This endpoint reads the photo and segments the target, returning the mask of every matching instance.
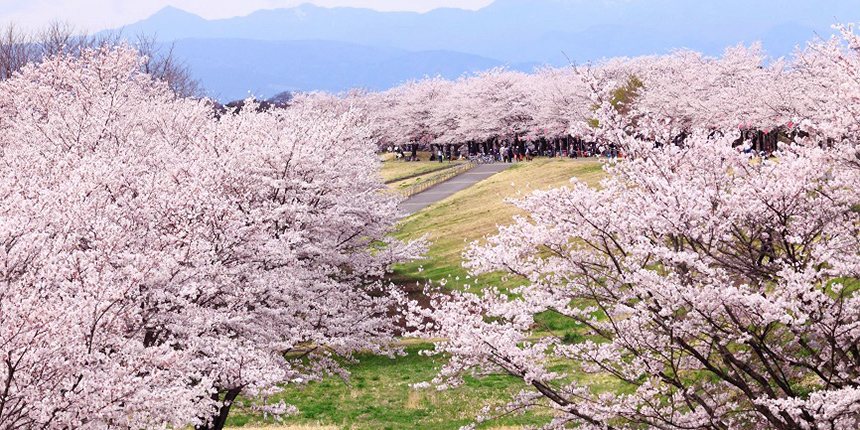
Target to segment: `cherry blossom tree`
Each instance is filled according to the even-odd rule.
[[[809,43],[805,49],[797,53],[793,62],[796,78],[793,83],[794,102],[787,111],[794,124],[820,141],[831,139],[838,141],[849,139],[855,142],[860,136],[858,126],[858,107],[857,102],[860,96],[860,84],[857,79],[857,68],[860,63],[860,36],[854,33],[854,25],[839,25],[835,27],[841,34],[841,38],[836,37],[825,41],[816,41]]]
[[[532,95],[535,100],[531,103],[537,108],[534,114],[536,127],[533,137],[537,137],[548,133],[541,133],[542,129],[558,134],[567,134],[582,135],[587,122],[593,118],[592,109],[595,104],[591,97],[591,93],[577,67],[558,68],[550,67],[545,67],[537,71],[532,78]]]
[[[533,115],[536,110],[528,96],[527,74],[501,69],[493,69],[461,80],[458,84],[457,96],[462,110],[469,113],[463,117],[460,126],[464,135],[479,139],[525,133],[533,127]]]
[[[506,407],[512,410],[546,406],[559,412],[547,429],[578,423],[586,428],[630,428],[642,425],[659,428],[856,428],[860,419],[860,368],[856,352],[860,338],[860,302],[855,294],[860,272],[858,229],[856,148],[845,151],[795,147],[781,153],[779,163],[753,163],[732,148],[730,139],[711,140],[697,135],[684,146],[655,149],[648,143],[639,144],[635,160],[607,167],[610,176],[598,191],[578,182],[569,188],[539,192],[515,204],[529,214],[468,252],[468,267],[479,273],[499,270],[522,276],[530,282],[509,296],[489,288],[480,295],[460,292],[438,300],[433,311],[425,311],[433,335],[448,339],[436,348],[453,356],[435,382],[455,385],[469,369],[502,372],[520,378],[531,387]],[[589,333],[582,342],[567,343],[559,337],[534,338],[536,313],[553,312]],[[561,360],[577,364],[574,371],[618,381],[619,392],[601,392],[550,369]]]
[[[382,191],[365,113],[344,103],[299,103],[286,110],[261,112],[251,109],[214,119],[209,102],[178,98],[166,84],[140,72],[141,59],[132,48],[102,48],[75,55],[59,55],[28,67],[0,85],[0,277],[0,429],[195,427],[199,429],[220,429],[240,394],[255,401],[249,405],[277,415],[292,411],[290,406],[265,401],[281,384],[300,383],[331,373],[347,376],[335,357],[350,359],[355,350],[389,353],[394,332],[388,312],[398,293],[378,281],[391,263],[419,255],[421,243],[403,244],[386,237],[397,217],[397,199]]]
[[[406,83],[389,91],[385,96],[397,101],[389,110],[383,113],[389,120],[387,131],[389,136],[400,142],[427,141],[436,135],[444,133],[441,123],[437,124],[433,115],[434,110],[438,110],[441,101],[451,89],[452,82],[436,77]]]
[[[847,54],[838,40],[812,46],[792,60],[768,59],[758,44],[730,47],[719,57],[708,57],[694,51],[680,50],[668,55],[604,60],[592,65],[542,68],[530,74],[497,69],[461,78],[454,82],[436,78],[408,83],[384,93],[368,95],[376,100],[373,114],[381,131],[389,140],[410,142],[431,137],[436,144],[454,144],[472,141],[481,142],[513,136],[536,140],[572,137],[596,139],[594,108],[610,102],[621,114],[630,132],[635,134],[637,121],[663,122],[658,134],[649,138],[669,142],[687,136],[694,130],[705,129],[720,135],[775,139],[780,134],[809,126],[802,121],[810,116],[827,114],[812,112],[827,103],[814,99],[825,86],[839,92],[838,80],[851,75],[826,76],[836,68],[827,66],[836,56],[822,54],[834,50]],[[612,89],[599,98],[597,87]],[[847,55],[842,61],[850,68],[854,61]]]
[[[538,192],[513,203],[527,214],[466,251],[467,265],[475,274],[500,271],[525,278],[524,285],[506,294],[492,287],[480,291],[437,295],[430,309],[418,309],[413,323],[429,336],[445,339],[434,350],[451,356],[434,381],[441,389],[463,383],[463,376],[500,372],[522,380],[525,388],[495,414],[515,413],[538,408],[550,408],[552,419],[544,428],[777,429],[853,429],[860,426],[860,221],[857,204],[860,199],[860,152],[854,134],[856,36],[845,26],[844,41],[815,42],[801,55],[801,65],[775,66],[786,81],[767,87],[787,91],[802,78],[810,80],[795,91],[756,95],[759,107],[727,101],[733,98],[725,77],[696,85],[697,76],[677,75],[701,90],[682,94],[680,85],[661,95],[655,77],[642,69],[655,64],[630,64],[644,84],[636,120],[608,104],[614,85],[589,71],[584,77],[600,104],[592,111],[600,126],[595,133],[622,146],[631,158],[604,165],[608,176],[597,190],[575,180],[570,187]],[[733,146],[735,137],[715,135],[705,122],[747,119],[759,126],[793,120],[802,114],[805,127],[831,139],[826,146],[803,138],[782,146],[774,160],[752,160]],[[724,59],[703,62],[709,68],[747,70],[743,79],[762,83],[769,70],[750,66],[758,56],[753,52],[730,51]],[[580,336],[545,335],[538,326],[537,314],[552,313]],[[656,145],[654,139],[666,135],[667,120],[690,133],[682,144]],[[642,108],[674,93],[687,98],[659,112]],[[696,118],[696,100],[710,100],[709,111]],[[683,52],[670,61],[702,62],[701,58]],[[490,409],[478,421],[494,415]]]
[[[27,64],[60,54],[69,54],[76,55],[89,48],[112,46],[119,44],[124,38],[120,32],[102,32],[92,36],[85,31],[77,28],[67,22],[55,21],[48,24],[37,32],[27,32],[11,23],[0,27],[0,80],[8,79]],[[159,80],[164,80],[180,97],[202,97],[203,91],[198,80],[193,78],[189,67],[176,56],[173,44],[169,45],[159,42],[155,36],[141,33],[132,38],[135,48],[143,58],[140,65],[140,70]]]

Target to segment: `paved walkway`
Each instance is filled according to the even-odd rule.
[[[413,195],[401,204],[401,211],[404,217],[417,212],[429,206],[473,185],[491,176],[514,165],[510,163],[494,163],[492,164],[481,164],[464,173],[436,185],[420,193]]]

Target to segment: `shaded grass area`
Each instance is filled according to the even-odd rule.
[[[505,375],[491,375],[481,379],[467,378],[464,386],[452,390],[440,391],[430,388],[413,389],[408,384],[428,381],[434,377],[445,357],[429,357],[418,353],[432,346],[419,344],[406,347],[407,356],[394,359],[370,355],[359,356],[360,363],[347,365],[352,375],[348,385],[338,378],[331,377],[319,382],[312,382],[303,389],[289,388],[274,398],[297,406],[300,412],[278,424],[259,415],[236,408],[228,420],[228,427],[244,427],[271,425],[304,426],[310,429],[316,426],[335,426],[340,429],[366,429],[370,430],[407,429],[449,430],[473,423],[480,408],[485,405],[503,403],[521,388],[521,382]],[[534,425],[548,421],[549,417],[528,413],[490,421],[478,428],[487,429],[500,426]]]
[[[431,181],[437,180],[440,176],[448,174],[455,171],[453,167],[468,163],[456,162],[458,163],[449,163],[443,164],[443,168],[434,169],[430,170],[425,173],[419,173],[404,179],[388,183],[388,187],[395,190],[403,190],[414,186],[418,186]]]
[[[436,175],[439,171],[444,169],[438,169],[436,170],[431,170],[425,173],[419,174],[416,176],[412,176],[407,179],[400,180],[388,184],[389,188],[396,189],[402,189],[417,185],[423,182]]]
[[[419,152],[418,156],[421,161],[414,161],[408,162],[394,159],[394,154],[387,154],[383,155],[383,163],[380,169],[383,182],[390,182],[412,177],[413,176],[432,172],[449,167],[454,164],[468,162],[466,161],[459,161],[438,163],[438,161],[429,161],[430,156],[430,152]]]

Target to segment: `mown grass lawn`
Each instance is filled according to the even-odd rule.
[[[464,386],[452,390],[440,391],[430,388],[413,389],[408,385],[433,379],[444,358],[421,355],[419,351],[432,348],[426,344],[406,346],[407,355],[394,359],[370,355],[359,356],[360,363],[347,365],[352,377],[348,384],[337,378],[327,378],[321,382],[313,382],[303,389],[289,388],[273,400],[283,399],[299,408],[300,412],[281,423],[265,420],[261,415],[235,409],[228,421],[228,427],[252,428],[266,425],[291,426],[297,429],[366,429],[370,430],[407,429],[448,430],[472,423],[481,407],[490,404],[502,404],[521,388],[519,381],[505,375],[493,375],[480,379],[468,378]],[[487,429],[502,426],[515,426],[546,422],[550,416],[540,416],[531,413],[489,422],[480,428]]]
[[[385,154],[382,156],[383,162],[380,171],[383,181],[387,182],[399,180],[417,175],[424,174],[432,172],[450,167],[454,164],[464,163],[469,161],[459,161],[438,163],[438,161],[429,161],[430,152],[419,152],[418,156],[421,161],[414,161],[408,162],[395,159],[394,154]]]

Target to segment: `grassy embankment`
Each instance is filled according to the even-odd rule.
[[[600,162],[593,159],[581,160],[557,159],[537,159],[533,161],[517,164],[498,174],[427,208],[405,219],[395,237],[402,239],[414,239],[426,235],[431,243],[426,260],[399,266],[394,279],[400,283],[417,281],[425,279],[438,280],[449,276],[464,279],[466,272],[461,265],[461,255],[469,243],[496,232],[499,225],[509,224],[512,217],[523,213],[504,200],[535,190],[551,188],[567,185],[573,176],[594,187],[604,176]]]
[[[503,375],[495,375],[480,379],[469,378],[463,387],[447,391],[428,389],[414,390],[408,384],[431,380],[445,358],[420,355],[419,351],[431,348],[429,344],[413,344],[406,347],[407,356],[394,359],[372,356],[360,356],[360,363],[346,366],[353,373],[348,385],[336,378],[329,378],[301,389],[290,388],[279,397],[299,408],[299,415],[285,419],[284,425],[299,426],[287,430],[372,429],[455,429],[472,422],[482,406],[502,404],[522,388],[521,382]],[[532,162],[520,164],[409,217],[402,222],[397,237],[405,239],[427,236],[431,243],[426,260],[398,266],[392,280],[418,290],[428,280],[437,284],[445,278],[447,288],[480,288],[487,285],[516,286],[519,280],[502,281],[501,275],[491,274],[475,279],[466,279],[467,273],[461,266],[461,252],[472,242],[497,231],[497,225],[505,224],[520,211],[503,200],[534,190],[566,185],[572,175],[594,186],[604,176],[598,161],[538,159]],[[479,428],[487,429],[545,422],[547,417],[530,413],[490,422]],[[247,427],[263,421],[261,416],[236,410],[229,421],[229,425]],[[540,319],[543,328],[562,336],[566,330],[575,331],[549,314]],[[420,163],[404,163],[392,161],[384,164],[383,175],[405,168],[388,164],[410,165],[411,169],[420,168]]]
[[[397,266],[392,281],[415,291],[420,291],[428,282],[437,286],[443,282],[447,289],[466,289],[477,291],[485,286],[492,285],[504,290],[521,285],[524,280],[498,273],[467,278],[468,272],[462,265],[462,253],[471,243],[498,232],[498,226],[509,224],[514,216],[523,214],[519,209],[505,202],[506,199],[515,198],[535,190],[560,187],[569,184],[571,176],[595,188],[605,175],[600,162],[594,159],[575,160],[538,158],[534,161],[519,164],[423,210],[406,219],[396,235],[399,239],[414,239],[426,235],[431,244],[425,260]],[[577,335],[578,330],[571,329],[566,318],[561,318],[554,314],[549,313],[538,316],[539,331],[549,332],[560,337]]]

